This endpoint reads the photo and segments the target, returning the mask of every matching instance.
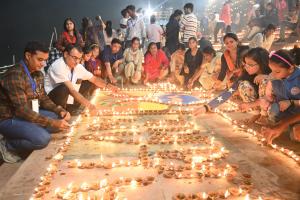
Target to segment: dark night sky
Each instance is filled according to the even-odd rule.
[[[120,18],[120,10],[130,4],[136,5],[136,8],[148,6],[148,0],[68,0],[11,0],[1,2],[0,15],[1,22],[0,29],[1,36],[0,39],[0,66],[10,64],[12,63],[12,55],[15,54],[17,62],[21,58],[24,46],[27,41],[34,40],[50,42],[51,35],[54,25],[57,29],[59,34],[62,29],[62,25],[65,18],[72,17],[76,22],[77,27],[79,28],[82,16],[91,16],[101,15],[104,20],[112,20],[115,26],[117,26]],[[169,0],[166,5],[181,9],[185,3],[190,2],[195,3],[195,9],[202,9],[205,0]],[[151,5],[157,5],[164,0],[150,0]]]

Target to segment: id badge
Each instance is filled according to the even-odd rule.
[[[39,113],[39,103],[38,99],[33,99],[32,102],[32,110],[37,113]]]

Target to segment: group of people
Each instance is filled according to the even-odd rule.
[[[28,43],[25,48],[23,58],[20,62],[6,72],[0,80],[0,141],[0,151],[4,161],[12,163],[21,159],[20,154],[43,148],[49,143],[51,133],[71,128],[69,122],[72,113],[80,108],[88,108],[91,114],[97,114],[97,107],[90,102],[89,98],[97,87],[104,88],[117,92],[119,83],[130,84],[144,84],[161,81],[168,81],[186,89],[191,89],[197,85],[212,93],[217,91],[221,94],[207,104],[196,109],[195,116],[213,110],[234,96],[239,96],[242,102],[239,106],[242,111],[254,113],[254,117],[242,122],[247,123],[256,122],[263,125],[275,124],[274,128],[262,128],[269,144],[289,126],[292,125],[291,140],[300,141],[300,125],[296,125],[300,120],[300,71],[292,54],[285,50],[269,52],[272,42],[266,40],[272,36],[276,27],[270,23],[262,34],[253,36],[256,41],[247,46],[242,45],[237,35],[231,32],[226,33],[222,40],[225,46],[224,51],[216,51],[211,42],[204,37],[199,37],[197,16],[193,13],[193,4],[187,3],[184,7],[184,11],[177,10],[171,15],[165,31],[156,23],[155,15],[150,18],[150,24],[146,28],[142,16],[138,16],[133,5],[127,6],[121,13],[123,17],[120,23],[121,37],[117,36],[110,21],[104,23],[99,15],[94,23],[89,17],[82,20],[82,29],[77,31],[75,23],[71,18],[67,18],[64,23],[64,30],[55,44],[49,49],[45,44],[33,41]],[[147,39],[149,44],[145,54],[142,47]],[[166,39],[166,45],[161,44],[162,34]],[[230,4],[230,0],[225,3]]]

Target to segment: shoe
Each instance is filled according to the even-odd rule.
[[[9,151],[8,150],[6,146],[6,141],[2,138],[0,141],[0,150],[2,157],[3,160],[8,163],[16,163],[22,159],[22,158],[18,156],[18,155],[13,152]]]

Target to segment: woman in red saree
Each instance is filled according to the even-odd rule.
[[[145,55],[144,64],[144,71],[145,75],[144,84],[150,82],[148,81],[153,82],[164,79],[168,74],[169,70],[169,61],[165,53],[160,49],[158,49],[156,43],[153,42],[149,44],[148,49]]]

